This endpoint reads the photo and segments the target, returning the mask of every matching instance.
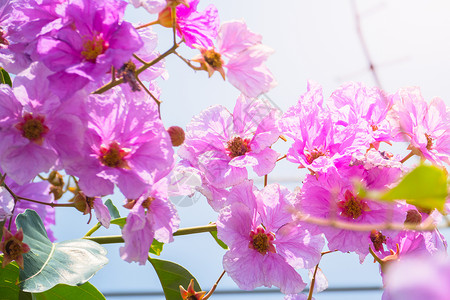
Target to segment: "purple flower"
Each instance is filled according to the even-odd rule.
[[[237,201],[233,201],[221,211],[217,224],[218,230],[218,237],[226,243],[230,249],[223,258],[223,265],[228,274],[237,284],[242,289],[251,290],[259,286],[270,287],[274,285],[280,288],[282,293],[291,294],[300,293],[306,285],[299,274],[295,270],[295,268],[309,268],[315,265],[320,259],[320,252],[324,244],[323,238],[319,236],[312,236],[301,227],[292,222],[292,216],[288,209],[289,205],[287,201],[288,190],[275,184],[267,186],[260,192],[255,192],[256,196],[252,193],[253,182],[248,181],[231,189],[230,195],[236,193],[249,196]]]
[[[261,44],[262,37],[250,31],[243,21],[232,21],[221,24],[217,40],[217,50],[212,45],[208,46],[197,46],[201,53],[192,60],[199,62],[202,68],[207,71],[210,77],[216,70],[220,73],[224,79],[228,77],[229,82],[237,88],[248,97],[257,97],[262,93],[267,92],[276,85],[275,79],[264,63],[273,52],[271,48]],[[227,69],[226,77],[224,68]]]
[[[380,224],[386,222],[388,215],[392,214],[392,222],[403,222],[405,217],[401,209],[402,205],[397,203],[391,207],[387,204],[360,197],[355,189],[355,181],[368,189],[380,190],[387,187],[399,178],[401,171],[393,168],[374,168],[367,171],[359,165],[345,168],[337,169],[330,168],[327,173],[316,176],[308,175],[304,182],[299,202],[297,207],[301,213],[325,219],[335,218],[349,223]],[[370,232],[345,230],[331,227],[308,225],[316,233],[323,232],[328,241],[328,249],[336,249],[343,252],[356,252],[362,262],[368,253],[369,245],[371,245]]]
[[[127,199],[137,199],[147,188],[149,183],[157,181],[168,174],[172,168],[174,163],[173,152],[170,139],[159,117],[156,104],[150,101],[138,103],[128,101],[114,90],[106,94],[89,96],[85,107],[89,113],[85,144],[79,155],[79,160],[67,167],[67,172],[79,177],[79,186],[86,195],[91,197],[112,194],[115,183]]]
[[[200,0],[188,0],[187,2],[188,6],[181,4],[176,7],[177,27],[177,32],[179,36],[183,38],[187,46],[194,48],[194,45],[199,45],[205,47],[210,47],[213,45],[213,41],[216,37],[220,22],[217,9],[214,5],[210,5],[202,12],[197,11],[197,7]]]
[[[410,142],[409,148],[413,153],[423,157],[436,164],[450,163],[450,110],[448,110],[443,100],[438,98],[433,99],[429,104],[424,100],[418,88],[406,88],[400,90],[393,96],[393,100],[396,104],[395,109],[398,119],[397,140]]]
[[[0,93],[2,100],[0,106],[0,166],[17,184],[23,184],[32,180],[38,173],[47,171],[53,167],[59,168],[76,155],[82,143],[85,128],[82,122],[82,103],[77,95],[63,103],[50,91],[48,81],[45,77],[49,73],[43,65],[35,63],[14,79],[14,90],[6,85],[0,85]]]
[[[90,82],[94,82],[102,78],[113,66],[119,69],[124,63],[130,59],[133,53],[142,47],[142,42],[137,32],[130,23],[122,21],[126,3],[122,1],[110,0],[105,1],[73,0],[66,7],[64,18],[66,26],[40,38],[37,47],[37,51],[45,65],[56,73],[48,77],[51,81],[51,88],[59,95],[64,98],[83,87]]]
[[[179,219],[175,209],[168,199],[167,190],[167,179],[165,178],[155,183],[148,190],[135,200],[129,200],[125,207],[130,208],[130,212],[127,217],[127,222],[123,228],[122,233],[125,244],[120,250],[121,258],[129,262],[136,261],[143,266],[147,260],[149,250],[154,238],[160,242],[165,243],[173,242],[173,233],[178,229]]]
[[[218,188],[230,187],[239,183],[247,178],[246,166],[251,166],[258,176],[266,175],[274,168],[278,155],[270,146],[278,139],[279,134],[275,124],[277,112],[268,102],[256,99],[252,100],[241,95],[237,101],[232,115],[225,107],[219,105],[211,107],[195,117],[187,127],[185,141],[178,151],[178,155],[189,162],[194,167],[199,169],[204,175],[208,184]]]
[[[135,8],[142,7],[148,11],[149,13],[154,14],[161,12],[167,5],[167,1],[165,0],[129,0],[129,1]]]

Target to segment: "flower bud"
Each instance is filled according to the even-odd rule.
[[[177,126],[171,126],[167,131],[169,134],[171,139],[172,145],[176,147],[182,145],[185,139],[185,135],[184,131],[181,127]]]
[[[173,25],[172,20],[172,16],[171,11],[172,11],[171,7],[166,7],[164,10],[159,13],[158,20],[159,24],[163,26],[168,28],[172,28]]]

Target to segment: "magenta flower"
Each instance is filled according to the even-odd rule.
[[[91,95],[87,101],[86,108],[89,113],[85,143],[77,161],[66,168],[67,173],[72,174],[79,177],[79,186],[86,195],[92,197],[112,194],[115,183],[127,199],[136,199],[145,191],[151,182],[157,181],[168,174],[172,168],[174,162],[173,151],[169,137],[159,117],[156,104],[150,101],[138,103],[128,101],[113,90],[107,94],[97,95]]]
[[[149,250],[154,238],[163,243],[168,243],[173,241],[173,234],[178,228],[180,220],[172,203],[168,199],[167,188],[167,179],[165,178],[155,183],[150,188],[137,199],[133,200],[129,199],[125,207],[131,209],[127,217],[127,222],[123,228],[122,233],[125,244],[120,250],[121,258],[129,262],[136,261],[143,266],[147,260]]]
[[[267,101],[259,100],[251,100],[241,95],[237,101],[232,115],[225,107],[219,105],[211,107],[192,119],[186,130],[186,140],[179,150],[178,155],[189,162],[194,167],[199,169],[204,175],[208,184],[221,188],[233,186],[248,178],[246,167],[252,167],[258,176],[268,174],[274,167],[279,154],[269,147],[278,139],[279,133],[275,125],[278,111],[273,108]]]
[[[48,71],[43,65],[35,63],[14,79],[14,90],[6,85],[0,85],[0,93],[2,100],[0,104],[0,159],[0,167],[18,184],[23,184],[30,181],[40,172],[46,172],[53,167],[59,168],[76,156],[82,143],[85,128],[82,122],[83,118],[82,100],[75,96],[62,104],[49,88],[49,83],[46,78]]]
[[[246,24],[242,21],[234,21],[223,23],[220,27],[216,44],[218,48],[215,48],[211,45],[207,46],[201,45],[196,47],[200,50],[201,54],[192,60],[199,62],[202,68],[207,71],[210,77],[216,70],[220,73],[224,79],[227,77],[230,83],[237,88],[248,97],[257,97],[262,93],[267,92],[276,85],[275,79],[264,63],[273,52],[271,48],[261,44],[262,37],[248,30]],[[225,69],[228,69],[225,77]]]
[[[196,45],[207,47],[211,47],[216,37],[220,22],[217,9],[214,5],[210,5],[202,12],[200,12],[196,9],[200,0],[178,1],[180,2],[185,2],[176,6],[177,32],[178,36],[184,39],[186,45],[192,48]],[[168,7],[159,14],[159,20],[161,25],[168,27],[172,27],[171,11],[171,7]]]
[[[366,188],[378,190],[386,188],[398,179],[401,173],[400,169],[376,167],[367,171],[360,166],[353,166],[337,170],[331,168],[324,174],[317,176],[308,175],[303,185],[300,202],[297,203],[299,211],[303,214],[308,214],[312,216],[327,219],[333,218],[350,223],[379,224],[386,222],[388,215],[392,213],[392,222],[402,222],[406,219],[399,203],[391,207],[387,204],[360,197],[355,190],[354,184],[357,182]],[[308,225],[314,232],[323,233],[327,239],[329,249],[336,249],[343,252],[356,252],[362,262],[368,253],[369,247],[372,243],[369,232],[345,230],[331,227]]]
[[[24,0],[20,1],[6,1],[0,20],[1,31],[3,31],[3,39],[0,37],[0,56],[4,57],[5,67],[8,71],[16,74],[29,67],[32,62],[38,60],[36,49],[37,42],[40,37],[63,26],[61,15],[65,8],[67,1],[61,0],[45,0],[41,1],[33,0]]]
[[[433,99],[429,104],[424,100],[418,88],[406,88],[399,91],[393,96],[393,100],[396,104],[395,109],[398,117],[397,140],[410,142],[409,148],[413,153],[431,161],[431,162],[440,164],[445,163],[450,163],[450,110],[448,110],[443,100],[438,98]]]
[[[320,259],[320,252],[324,244],[323,238],[319,236],[312,236],[301,227],[292,223],[292,215],[287,209],[289,205],[286,198],[289,193],[287,189],[275,184],[267,186],[260,192],[256,192],[256,197],[252,192],[253,183],[249,181],[232,188],[230,194],[237,193],[250,196],[231,203],[221,211],[217,224],[219,238],[223,240],[230,248],[223,258],[223,265],[228,274],[242,290],[251,290],[259,286],[270,287],[274,285],[280,288],[282,293],[291,294],[300,293],[306,285],[299,274],[295,270],[295,268],[309,268],[315,265]]]
[[[109,0],[105,1],[73,0],[66,7],[64,18],[66,26],[40,38],[37,47],[37,51],[45,65],[56,73],[50,76],[52,90],[63,98],[82,88],[87,84],[101,79],[113,66],[118,69],[131,58],[132,54],[142,47],[142,42],[137,32],[130,23],[122,21],[126,3],[122,1]]]

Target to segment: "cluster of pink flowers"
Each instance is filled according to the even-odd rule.
[[[159,113],[159,88],[154,80],[167,74],[156,48],[157,36],[147,25],[135,26],[123,19],[128,2],[120,0],[23,0],[0,2],[0,63],[8,72],[16,74],[12,86],[0,84],[0,176],[6,174],[5,184],[24,199],[34,199],[38,202],[16,201],[0,184],[0,221],[9,220],[26,208],[35,209],[44,221],[51,239],[54,239],[48,226],[55,223],[54,210],[38,204],[57,201],[52,185],[46,181],[32,181],[40,174],[61,170],[77,179],[75,201],[83,201],[82,210],[85,214],[94,209],[98,220],[104,227],[109,227],[111,217],[101,198],[112,194],[117,186],[129,212],[122,230],[124,245],[119,254],[125,261],[145,264],[153,240],[170,243],[181,222],[169,198],[170,194],[190,194],[196,190],[204,195],[213,209],[218,212],[217,235],[229,248],[223,258],[223,268],[241,289],[250,290],[260,286],[275,286],[292,298],[298,297],[306,285],[296,269],[310,269],[319,263],[326,240],[328,249],[356,253],[362,263],[370,251],[380,261],[388,261],[414,253],[432,255],[446,251],[447,243],[437,230],[431,232],[378,230],[377,225],[388,222],[414,224],[438,219],[440,213],[420,210],[404,201],[381,204],[360,191],[387,189],[395,185],[409,169],[402,164],[405,160],[383,149],[397,142],[407,142],[410,153],[439,166],[450,163],[450,112],[441,99],[434,99],[429,103],[423,99],[418,88],[403,89],[393,94],[357,83],[343,84],[325,102],[319,85],[309,81],[306,93],[283,114],[268,101],[257,98],[277,84],[265,63],[273,51],[262,43],[262,37],[251,31],[243,21],[231,21],[220,24],[217,10],[213,4],[201,11],[197,9],[200,0],[130,0],[132,5],[144,8],[157,19],[152,23],[174,28],[175,48],[184,45],[201,52],[190,60],[184,59],[191,68],[207,72],[210,77],[216,71],[241,92],[232,112],[222,105],[211,106],[193,118],[186,128],[185,140],[178,151],[178,163],[173,148],[184,140],[184,133],[177,129],[166,130]],[[258,188],[251,179],[251,171],[260,177],[268,175],[284,157],[271,147],[285,136],[292,140],[285,159],[308,172],[300,188],[292,192],[277,183]],[[372,231],[355,231],[306,222],[308,216],[318,219],[375,226]],[[181,186],[174,192],[173,178],[186,173],[197,175],[201,184],[193,187]],[[111,79],[112,86],[103,90]]]

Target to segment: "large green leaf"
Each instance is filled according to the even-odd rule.
[[[71,300],[87,299],[98,300],[104,300],[105,298],[102,293],[99,292],[93,285],[87,282],[80,286],[70,286],[62,284],[59,284],[54,287],[46,292],[33,294],[33,299],[38,300],[58,299]]]
[[[109,211],[111,218],[111,219],[115,219],[120,218],[120,214],[117,208],[113,204],[111,199],[108,199],[105,203]]]
[[[19,293],[19,287],[17,284],[19,277],[19,269],[18,265],[14,262],[9,264],[4,268],[0,268],[0,299],[18,299]],[[0,255],[0,266],[3,260],[3,255]]]
[[[20,288],[27,292],[38,293],[46,291],[58,284],[76,285],[80,285],[86,282],[100,269],[108,262],[105,248],[94,242],[83,239],[70,240],[57,243],[51,243],[47,236],[43,223],[35,211],[27,209],[24,213],[18,215],[16,219],[16,226],[23,229],[24,237],[23,242],[27,244],[32,249],[27,253],[23,254],[24,258],[24,270],[20,270]]]
[[[0,68],[0,83],[4,84],[8,84],[11,88],[12,86],[12,82],[10,77],[8,73],[2,68]]]
[[[404,177],[399,184],[382,195],[381,196],[381,200],[390,201],[398,199],[404,199],[408,203],[421,208],[430,209],[436,208],[441,211],[443,210],[446,198],[448,196],[447,181],[447,173],[442,169],[434,166],[420,165]]]
[[[181,266],[172,262],[168,261],[151,258],[149,258],[150,263],[152,264],[160,280],[165,296],[166,300],[182,300],[179,287],[180,285],[187,289],[191,279],[194,279],[194,288],[197,292],[201,290],[199,285],[197,281],[191,273]]]

